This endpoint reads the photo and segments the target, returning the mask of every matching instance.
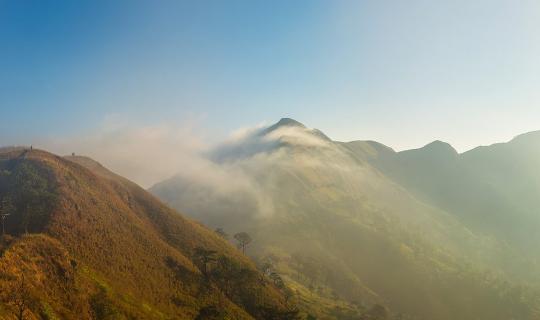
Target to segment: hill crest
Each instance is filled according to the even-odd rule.
[[[115,175],[93,160],[82,157],[61,157],[39,150],[27,150],[6,154],[0,161],[0,196],[14,198],[14,209],[6,224],[6,231],[16,237],[3,249],[5,253],[0,261],[16,278],[28,273],[29,283],[39,283],[34,277],[45,277],[45,272],[51,268],[50,263],[64,263],[56,260],[34,265],[21,264],[17,257],[37,255],[35,246],[29,244],[36,237],[50,238],[52,242],[45,242],[42,251],[55,250],[53,246],[68,255],[65,261],[73,261],[73,266],[68,268],[80,281],[69,284],[69,290],[83,292],[77,301],[80,309],[69,312],[71,302],[54,300],[59,292],[47,292],[47,287],[54,288],[57,281],[63,281],[60,275],[51,275],[43,285],[30,285],[36,299],[48,305],[52,312],[64,319],[80,319],[79,314],[95,314],[104,311],[91,303],[96,299],[101,299],[119,315],[144,319],[180,318],[192,319],[207,308],[216,307],[230,317],[241,319],[264,318],[268,310],[284,311],[288,308],[280,291],[269,282],[260,282],[260,275],[251,261],[212,231],[170,209],[144,190],[128,180]],[[42,197],[41,193],[51,193],[50,204],[39,211],[39,224],[32,222],[23,228],[26,212],[19,197],[28,192],[34,197]],[[211,251],[230,269],[220,269],[216,263],[209,274],[203,273],[195,254],[199,247]],[[32,314],[42,313],[41,307],[37,306],[29,309]],[[0,286],[10,286],[10,281],[0,281]],[[239,274],[224,274],[225,270]],[[37,221],[37,214],[30,217]],[[30,235],[25,236],[25,227]],[[37,212],[36,206],[31,212]]]

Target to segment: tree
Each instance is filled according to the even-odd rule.
[[[252,240],[250,236],[245,232],[235,233],[234,237],[238,242],[238,247],[241,248],[243,253],[245,254],[245,248],[250,244]]]
[[[202,247],[196,247],[194,253],[194,258],[198,263],[200,267],[203,274],[203,275],[208,276],[208,264],[209,264],[216,261],[216,251],[214,250],[208,250]]]
[[[226,240],[227,238],[228,240],[229,235],[225,232],[223,228],[216,228],[215,230],[216,234],[217,234],[222,238]]]

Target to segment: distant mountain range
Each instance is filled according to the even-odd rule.
[[[479,148],[460,154],[447,143],[436,141],[420,149],[399,152],[374,141],[335,142],[318,130],[310,129],[293,119],[283,119],[274,125],[251,132],[242,137],[219,146],[207,154],[210,163],[201,171],[183,172],[152,187],[150,191],[172,206],[211,227],[221,228],[230,233],[247,230],[254,240],[247,252],[262,265],[271,265],[293,290],[298,305],[323,319],[360,319],[357,315],[374,306],[388,309],[388,317],[399,319],[475,320],[540,319],[538,251],[535,247],[540,235],[540,132],[521,135],[508,143]]]
[[[538,258],[540,253],[535,248],[540,238],[540,154],[540,131],[521,135],[507,143],[502,143],[477,148],[459,155],[449,144],[438,141],[419,149],[400,152],[394,152],[386,147],[383,152],[368,153],[364,142],[353,142],[345,144],[357,156],[365,160],[408,190],[421,200],[441,208],[456,216],[471,229],[493,237],[516,248],[523,254]]]
[[[249,259],[214,232],[182,216],[133,183],[109,171],[93,160],[82,157],[60,157],[43,151],[18,148],[0,149],[0,192],[1,212],[5,217],[5,232],[0,243],[0,319],[217,319],[288,319],[294,311],[281,289],[261,273]]]

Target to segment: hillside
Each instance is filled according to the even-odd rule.
[[[286,318],[290,308],[280,290],[258,272],[251,261],[212,231],[182,216],[133,183],[112,173],[94,161],[83,157],[59,157],[43,151],[9,148],[0,153],[0,199],[10,199],[3,202],[2,211],[11,213],[5,221],[6,236],[2,240],[0,264],[1,270],[0,284],[2,295],[0,306],[0,319],[14,319],[22,304],[25,319],[259,319],[267,319],[272,315]],[[217,259],[206,263],[202,262],[204,256]]]
[[[154,186],[151,191],[172,206],[212,227],[220,227],[231,233],[246,231],[255,239],[247,252],[263,264],[269,263],[295,290],[295,298],[302,307],[325,319],[357,319],[368,310],[382,305],[390,309],[389,317],[399,319],[491,319],[540,319],[537,289],[512,280],[509,273],[516,268],[513,262],[523,259],[521,253],[497,239],[471,228],[458,216],[406,187],[382,166],[393,166],[396,152],[376,142],[339,143],[333,141],[321,132],[307,127],[291,119],[283,119],[278,123],[218,147],[207,156],[211,162],[202,174],[181,172],[176,176]],[[436,142],[427,148],[439,159],[455,158],[459,155],[447,144]],[[413,164],[417,161],[412,155],[407,157]]]
[[[540,227],[540,217],[537,212],[540,205],[540,176],[538,168],[540,161],[540,132],[532,132],[517,137],[508,143],[500,143],[489,146],[479,147],[459,155],[448,143],[436,142],[419,149],[396,152],[384,152],[370,153],[363,142],[353,142],[344,144],[357,155],[379,169],[384,174],[404,187],[416,197],[431,205],[439,207],[455,216],[464,224],[476,232],[497,239],[516,250],[522,258],[511,261],[514,276],[539,283],[540,275],[535,267],[530,267],[538,264],[540,257],[535,245],[540,239],[537,231]]]

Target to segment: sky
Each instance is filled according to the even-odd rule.
[[[510,139],[517,134],[540,129],[540,3],[536,0],[418,0],[400,1],[285,0],[109,1],[86,1],[0,0],[0,145],[37,144],[54,147],[72,139],[78,142],[91,140],[95,143],[122,128],[138,137],[145,132],[173,133],[174,138],[167,140],[167,147],[186,136],[195,139],[188,146],[216,142],[238,129],[276,122],[283,117],[290,117],[322,131],[335,140],[377,140],[398,150],[419,147],[437,139],[447,141],[460,151]]]

